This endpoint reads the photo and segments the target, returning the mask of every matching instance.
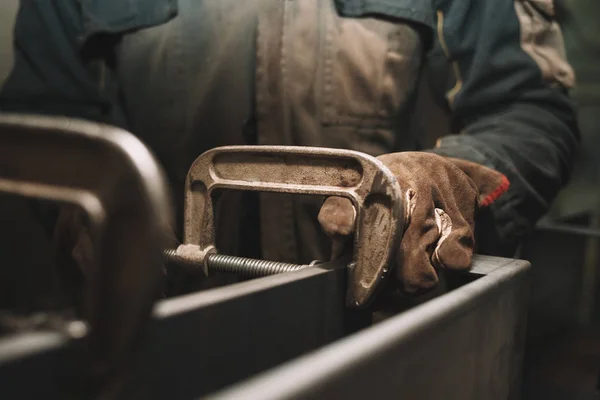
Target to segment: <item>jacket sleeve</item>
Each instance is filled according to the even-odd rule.
[[[567,61],[560,27],[554,19],[553,0],[436,0],[437,46],[441,47],[450,64],[454,78],[446,90],[445,99],[451,111],[453,131],[459,133],[441,138],[433,151],[439,154],[466,159],[491,167],[505,174],[511,183],[510,188],[491,208],[495,228],[500,238],[513,241],[532,228],[535,223],[546,211],[559,190],[567,181],[579,139],[574,105],[567,92],[574,84],[574,73]]]
[[[57,115],[80,118],[126,127],[124,112],[119,105],[120,91],[116,77],[114,48],[123,33],[164,23],[177,15],[177,0],[21,0],[14,27],[14,66],[0,90],[0,111]]]

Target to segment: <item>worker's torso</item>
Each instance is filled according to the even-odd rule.
[[[32,25],[51,28],[47,57],[48,71],[53,73],[53,84],[73,87],[73,97],[67,104],[98,101],[106,104],[105,121],[124,126],[148,144],[163,164],[173,185],[176,202],[181,209],[184,179],[188,168],[198,155],[212,147],[231,144],[285,144],[348,148],[376,155],[393,151],[415,149],[418,141],[410,124],[414,111],[417,84],[426,50],[433,37],[433,7],[430,1],[400,0],[363,1],[353,0],[152,0],[104,1],[84,0],[53,3],[38,0],[25,4],[45,12],[27,14],[45,21],[31,21]],[[311,200],[261,196],[260,222],[263,257],[296,261],[325,256],[327,245],[322,239],[314,240],[320,233],[314,221],[319,204]],[[226,245],[232,249],[243,247],[248,235],[240,222],[241,199],[236,195],[225,195],[221,200],[224,212],[219,212],[219,224],[230,239]],[[78,48],[88,62],[66,56],[69,46]],[[64,79],[76,77],[76,82],[61,82],[61,71],[68,71]],[[77,115],[76,110],[66,110],[65,115]]]
[[[189,165],[200,153],[214,146],[251,143],[319,146],[354,149],[374,155],[400,150],[413,150],[417,143],[408,126],[414,110],[416,88],[430,32],[426,25],[431,22],[431,6],[424,2],[398,1],[395,7],[386,10],[383,2],[363,8],[356,2],[335,2],[331,0],[301,0],[297,1],[251,0],[240,2],[236,0],[202,1],[179,0],[178,16],[166,23],[125,36],[117,54],[117,64],[131,130],[157,150],[180,191]],[[320,200],[261,194],[260,221],[263,258],[302,261],[326,256],[328,246],[315,223]],[[225,204],[220,216],[221,231],[236,243],[222,244],[228,247],[244,247],[243,238],[249,236],[245,231],[239,232],[239,196],[231,194],[221,198]],[[365,16],[370,12],[377,12],[376,16]],[[312,240],[296,240],[300,237]]]

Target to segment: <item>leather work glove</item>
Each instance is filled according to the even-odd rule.
[[[385,164],[397,178],[404,195],[405,220],[403,237],[396,256],[396,275],[402,289],[408,293],[417,293],[434,287],[438,281],[436,269],[467,270],[470,266],[474,249],[474,219],[478,209],[489,205],[508,189],[509,183],[504,175],[490,168],[464,160],[449,158],[426,152],[404,152],[381,155],[377,158]],[[332,258],[337,258],[348,243],[354,228],[356,213],[350,200],[340,197],[329,197],[322,206],[318,218],[322,228],[333,240]]]

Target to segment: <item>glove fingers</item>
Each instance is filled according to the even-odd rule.
[[[420,204],[417,200],[410,219],[410,223],[405,232],[400,246],[400,250],[397,255],[397,274],[398,278],[403,284],[405,292],[412,293],[430,289],[438,283],[438,275],[431,261],[431,253],[440,236],[438,228],[435,222],[432,205],[426,204]]]
[[[435,266],[439,268],[447,268],[455,270],[460,270],[469,269],[473,254],[474,240],[472,228],[463,217],[459,215],[454,218],[458,221],[453,222],[449,215],[442,210],[435,208],[435,215],[436,224],[440,232],[440,237],[436,247],[432,255],[432,261]]]
[[[322,229],[332,240],[331,260],[336,260],[349,251],[349,239],[354,230],[356,215],[355,209],[350,200],[346,198],[333,196],[326,199],[321,208],[318,216],[318,220]]]
[[[324,232],[332,238],[348,236],[353,233],[355,224],[356,214],[354,207],[349,199],[337,196],[331,196],[326,199],[321,208],[318,216],[318,220]]]

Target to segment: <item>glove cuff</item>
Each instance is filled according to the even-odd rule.
[[[510,183],[508,179],[505,175],[501,174],[501,183],[486,197],[480,202],[480,207],[488,207],[494,202],[504,193],[509,189]]]
[[[498,171],[478,163],[437,153],[434,150],[433,153],[445,158],[456,166],[469,176],[476,186],[479,193],[478,202],[480,207],[487,207],[494,203],[497,199],[509,189],[510,182],[505,175]]]

